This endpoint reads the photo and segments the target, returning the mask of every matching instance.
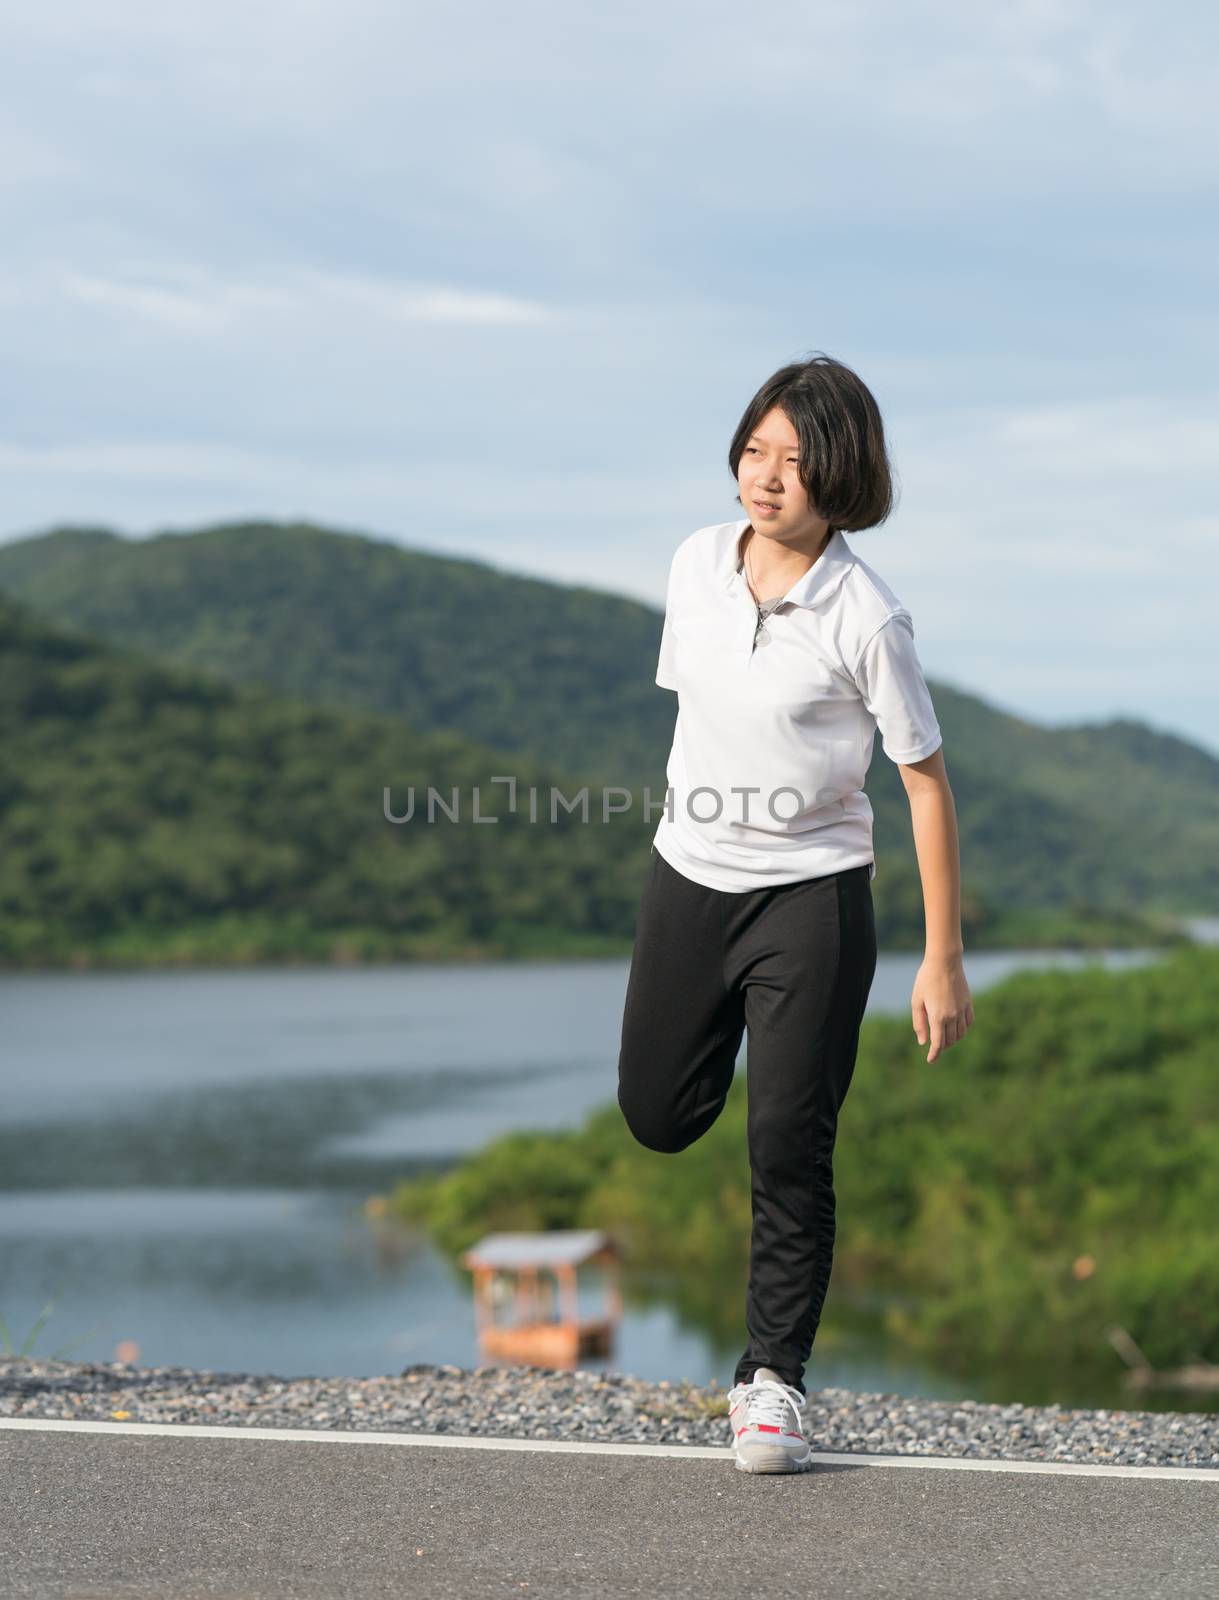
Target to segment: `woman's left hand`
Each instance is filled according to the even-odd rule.
[[[928,1062],[962,1039],[974,1021],[971,993],[964,973],[963,958],[955,957],[940,959],[925,957],[914,982],[911,1005],[914,1031],[920,1046],[931,1040]]]

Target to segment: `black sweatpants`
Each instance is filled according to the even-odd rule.
[[[747,1121],[752,1203],[751,1253],[745,1320],[749,1341],[736,1366],[734,1382],[748,1381],[758,1366],[771,1367],[800,1391],[830,1278],[835,1230],[832,1160],[839,1111],[853,1074],[860,1025],[875,971],[877,952],[869,869],[866,864],[792,883],[733,893],[705,887],[678,873],[654,847],[640,901],[622,1025],[618,1101],[634,1138],[652,1150],[678,1153],[706,1132],[725,1105],[743,1035],[747,1029]]]

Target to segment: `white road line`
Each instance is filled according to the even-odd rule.
[[[0,1428],[19,1430],[221,1438],[233,1441],[272,1441],[354,1445],[373,1444],[517,1451],[631,1455],[711,1460],[726,1463],[731,1459],[730,1446],[705,1447],[624,1442],[595,1442],[363,1430],[299,1429],[216,1424],[160,1423],[0,1417]],[[814,1462],[859,1467],[888,1467],[1083,1475],[1139,1478],[1173,1478],[1219,1485],[1219,1469],[1147,1465],[1143,1466],[904,1455],[888,1455],[813,1451]]]

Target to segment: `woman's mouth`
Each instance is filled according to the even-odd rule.
[[[781,509],[776,503],[757,500],[754,503],[756,509],[764,515],[774,515]]]

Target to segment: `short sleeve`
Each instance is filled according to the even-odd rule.
[[[671,562],[667,585],[665,611],[655,682],[662,687],[676,692],[678,688],[676,668],[675,641],[669,618],[674,589],[674,580],[673,576],[676,560],[676,554]]]
[[[942,736],[915,647],[912,618],[903,610],[892,613],[865,644],[854,674],[860,693],[880,732],[885,755],[895,763],[912,763],[926,758],[942,744]]]

